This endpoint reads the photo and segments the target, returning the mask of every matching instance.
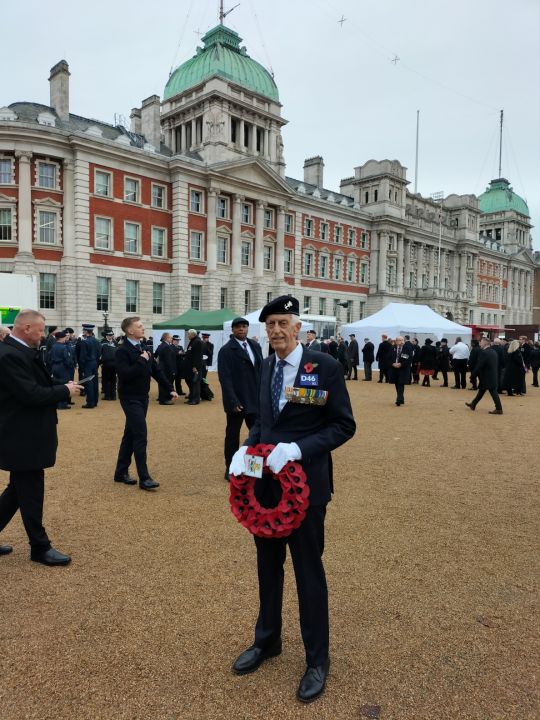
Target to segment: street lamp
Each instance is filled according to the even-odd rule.
[[[104,323],[103,334],[106,335],[109,330],[108,322],[108,318],[109,314],[106,310],[102,312]]]

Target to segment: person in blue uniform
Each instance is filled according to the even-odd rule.
[[[390,360],[389,372],[390,382],[394,383],[396,390],[396,407],[405,404],[404,395],[404,389],[411,381],[411,363],[412,359],[408,347],[404,347],[405,341],[402,336],[397,336],[390,355]]]
[[[144,326],[139,316],[124,318],[121,327],[126,336],[123,344],[118,347],[115,357],[118,382],[118,394],[121,406],[126,418],[124,432],[119,451],[113,481],[133,486],[137,482],[129,476],[129,467],[134,456],[139,478],[139,487],[144,490],[153,490],[160,485],[151,477],[147,465],[147,433],[146,416],[148,407],[151,376],[166,390],[171,398],[178,397],[172,385],[164,376],[151,353],[141,344],[144,337]]]
[[[83,331],[83,337],[80,345],[79,354],[79,380],[94,375],[93,379],[86,384],[86,404],[82,406],[85,409],[92,409],[97,406],[99,397],[98,372],[98,368],[101,354],[101,347],[99,342],[95,337],[93,332],[95,325],[86,323],[82,325]]]
[[[228,470],[233,456],[240,446],[240,431],[244,421],[250,430],[255,422],[258,409],[258,389],[262,359],[262,353],[260,345],[247,337],[249,329],[249,321],[242,317],[237,317],[232,322],[232,334],[230,339],[218,352],[218,378],[221,386],[223,406],[226,414],[226,425],[224,445],[225,469],[225,480],[229,479]]]
[[[102,388],[103,400],[112,401],[116,400],[117,384],[115,358],[117,348],[117,344],[114,339],[114,332],[111,330],[106,332],[105,336],[101,344],[101,356]]]
[[[276,445],[266,460],[268,467],[277,474],[288,461],[301,461],[310,489],[309,508],[303,523],[286,538],[256,538],[259,590],[259,613],[255,628],[254,643],[238,657],[233,665],[233,671],[238,674],[253,673],[265,660],[281,653],[282,604],[286,547],[290,551],[296,578],[300,615],[300,623],[307,667],[297,690],[297,698],[302,702],[312,702],[324,692],[329,666],[329,637],[328,594],[322,557],[324,546],[324,519],[333,488],[331,451],[343,444],[354,435],[356,427],[341,365],[329,355],[304,349],[297,339],[301,326],[298,300],[291,296],[282,296],[267,304],[260,314],[260,322],[265,322],[267,336],[276,353],[263,360],[259,393],[259,414],[244,446],[235,453],[230,468],[231,475],[244,473],[247,447],[262,443]],[[279,483],[267,475],[255,481],[255,494],[263,506],[276,506],[281,495]],[[301,403],[307,396],[307,389],[314,390],[320,404]],[[286,387],[299,390],[285,392]]]
[[[64,331],[60,331],[55,334],[56,341],[51,347],[49,354],[49,364],[54,384],[66,384],[73,380],[73,357],[68,344],[68,334]],[[57,409],[71,409],[69,402],[69,398],[63,398],[58,402]]]

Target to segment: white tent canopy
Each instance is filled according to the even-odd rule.
[[[263,351],[263,356],[268,355],[268,342],[266,334],[265,324],[260,322],[259,318],[262,308],[243,316],[249,323],[248,338],[257,337]],[[232,319],[223,323],[223,345],[227,341],[232,331]],[[309,330],[313,329],[313,324],[306,321],[302,321],[300,333],[305,333]]]
[[[451,321],[441,316],[426,305],[395,303],[390,303],[374,314],[360,321],[343,325],[341,329],[341,335],[345,338],[354,333],[361,349],[363,341],[366,337],[374,344],[376,352],[382,333],[391,338],[407,334],[414,338],[422,345],[427,338],[434,340],[447,339],[450,346],[454,343],[457,337],[461,337],[465,343],[469,343],[473,332],[470,328]]]

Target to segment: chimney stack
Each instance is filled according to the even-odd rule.
[[[130,127],[130,132],[137,134],[142,134],[141,111],[141,109],[137,108],[133,108],[131,111],[130,118],[131,122]]]
[[[306,159],[304,163],[304,182],[310,184],[315,185],[318,189],[323,189],[323,180],[324,162],[322,156],[316,156],[311,158]]]
[[[70,75],[68,63],[64,60],[60,60],[56,65],[51,68],[49,80],[50,84],[50,105],[56,112],[59,118],[66,123],[69,119],[69,77]]]
[[[158,95],[153,95],[142,101],[141,118],[141,130],[146,139],[149,144],[153,145],[158,153],[160,149],[161,139],[160,112],[160,99]]]

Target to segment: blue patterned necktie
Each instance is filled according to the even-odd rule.
[[[283,380],[283,369],[285,364],[286,364],[284,360],[279,360],[273,377],[271,389],[271,396],[273,417],[275,421],[279,414],[279,405]]]

